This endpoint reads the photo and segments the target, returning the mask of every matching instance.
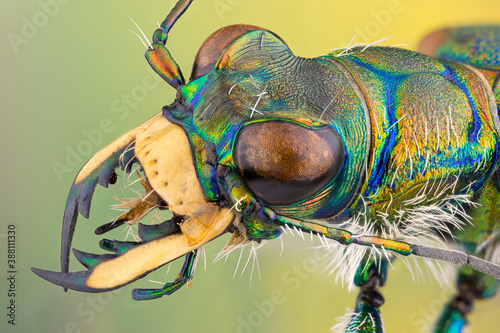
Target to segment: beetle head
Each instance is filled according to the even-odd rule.
[[[306,59],[295,56],[281,39],[271,32],[263,30],[253,30],[244,34],[225,47],[211,71],[192,75],[195,79],[180,88],[179,98],[175,103],[163,109],[165,117],[183,127],[190,138],[202,186],[210,199],[217,200],[220,195],[220,180],[215,175],[214,169],[217,164],[228,166],[241,177],[259,203],[273,209],[276,213],[299,218],[329,218],[338,216],[350,206],[356,193],[360,191],[363,169],[368,157],[369,124],[361,101],[341,66],[328,57],[316,59]],[[195,62],[195,69],[200,68]]]
[[[119,138],[92,157],[77,176],[69,194],[64,215],[60,273],[33,269],[42,277],[66,288],[94,292],[114,289],[137,279],[166,263],[193,251],[226,231],[243,234],[249,239],[275,238],[281,233],[281,227],[268,223],[270,213],[302,219],[338,217],[352,205],[355,196],[360,190],[369,144],[369,127],[362,103],[344,70],[330,58],[308,59],[296,57],[279,37],[268,31],[253,26],[239,25],[221,29],[208,38],[198,53],[189,84],[185,84],[180,71],[168,52],[156,42],[146,55],[155,70],[178,90],[177,99],[155,117]],[[89,271],[68,273],[70,248],[78,212],[88,218],[92,195],[97,183],[105,187],[116,180],[115,168],[120,167],[128,172],[133,163],[139,163],[144,175],[143,183],[149,198],[138,203],[115,221],[97,230],[101,233],[123,223],[131,223],[132,216],[144,216],[145,212],[157,207],[155,201],[165,203],[174,214],[173,218],[156,227],[139,224],[139,242],[101,241],[101,247],[116,253],[112,255],[94,255],[74,250],[75,256]],[[252,197],[252,203],[239,212],[239,203],[245,197]]]

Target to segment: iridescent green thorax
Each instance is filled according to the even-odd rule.
[[[381,333],[383,330],[382,320],[379,308],[385,303],[385,299],[379,291],[379,287],[384,286],[387,278],[387,268],[389,264],[386,259],[379,261],[370,256],[365,256],[358,267],[354,278],[354,282],[356,286],[360,287],[360,292],[357,298],[354,310],[346,326],[345,332]]]
[[[461,27],[450,29],[444,29],[438,33],[446,38],[438,45],[436,50],[433,51],[433,55],[438,58],[452,62],[456,62],[466,64],[474,67],[484,75],[486,82],[492,87],[492,91],[497,104],[498,113],[500,116],[500,26],[472,26],[470,27]]]
[[[386,47],[373,47],[366,49],[354,48],[345,56],[339,57],[339,52],[330,56],[340,62],[351,72],[365,97],[371,118],[372,134],[372,147],[367,180],[364,186],[364,195],[368,206],[393,204],[393,208],[400,207],[405,200],[423,195],[418,204],[430,203],[437,194],[446,189],[446,194],[476,192],[482,187],[497,164],[498,154],[498,130],[495,123],[497,118],[495,103],[491,95],[490,88],[474,70],[461,65],[442,62],[412,51]]]

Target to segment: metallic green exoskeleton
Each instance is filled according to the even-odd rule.
[[[412,255],[451,262],[460,266],[457,282],[457,295],[449,302],[435,326],[435,332],[460,332],[474,300],[490,297],[496,293],[500,276],[500,145],[499,107],[500,103],[500,27],[473,27],[439,31],[425,39],[423,50],[436,57],[398,48],[354,45],[311,60],[295,56],[276,34],[256,26],[236,25],[222,28],[210,36],[199,50],[189,82],[185,81],[179,68],[165,46],[169,30],[190,4],[190,0],[180,0],[155,33],[145,56],[154,70],[178,91],[176,100],[147,122],[119,138],[94,156],[81,170],[71,188],[64,215],[60,273],[33,269],[36,274],[63,287],[88,292],[98,292],[116,289],[141,277],[164,264],[185,255],[185,263],[177,280],[159,289],[135,289],[133,299],[144,300],[171,294],[193,277],[200,246],[226,232],[233,233],[231,245],[276,238],[289,227],[336,241],[327,246],[333,267],[339,267],[339,274],[360,288],[355,308],[345,324],[346,332],[383,332],[380,308],[385,301],[378,288],[385,284],[388,265],[397,257]],[[92,194],[97,183],[106,186],[115,182],[117,166],[129,173],[133,163],[138,163],[142,171],[141,181],[148,195],[122,206],[131,209],[95,231],[101,234],[123,224],[134,224],[153,209],[167,207],[174,213],[173,218],[157,225],[139,224],[139,242],[103,240],[100,245],[115,254],[95,255],[74,250],[75,257],[89,270],[75,273],[68,273],[69,255],[78,212],[88,218]],[[458,248],[447,243],[452,236],[457,239]]]

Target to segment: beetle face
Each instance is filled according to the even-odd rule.
[[[60,273],[32,269],[40,276],[63,287],[88,292],[112,290],[142,277],[158,267],[185,255],[185,261],[176,280],[158,289],[135,289],[131,295],[138,301],[172,294],[193,277],[200,247],[226,232],[234,234],[219,256],[224,256],[243,243],[278,237],[285,227],[320,236],[330,261],[326,267],[341,268],[336,276],[360,288],[354,311],[346,316],[346,331],[383,332],[383,327],[379,309],[385,301],[378,289],[384,285],[394,255],[414,255],[463,265],[458,281],[458,293],[446,307],[436,327],[462,327],[473,300],[493,296],[500,280],[500,265],[490,261],[498,261],[498,226],[495,216],[499,215],[498,126],[497,104],[492,93],[499,78],[498,71],[469,68],[450,62],[445,63],[414,52],[387,47],[351,46],[316,59],[296,58],[277,35],[254,26],[236,25],[220,29],[206,40],[197,55],[190,81],[187,85],[180,70],[165,46],[169,29],[193,0],[179,0],[155,33],[145,55],[154,70],[178,91],[176,100],[148,121],[116,140],[94,156],[78,174],[69,194],[64,215]],[[69,252],[78,212],[88,218],[92,195],[97,182],[105,187],[117,181],[116,166],[130,174],[132,164],[138,164],[138,175],[147,194],[117,206],[130,209],[109,223],[97,228],[96,233],[101,234],[123,224],[134,225],[154,209],[167,208],[174,214],[171,219],[155,225],[139,224],[135,243],[102,239],[100,247],[114,254],[96,255],[73,250],[76,257],[88,270],[69,274]],[[499,29],[465,27],[466,39],[462,33],[452,39],[467,50],[476,45],[467,36],[480,36],[497,46]],[[460,251],[428,246],[427,242],[445,245],[440,236],[448,235],[457,237],[468,251],[478,253],[487,260]],[[473,209],[475,225],[463,227],[469,208]],[[475,56],[483,63],[483,55],[494,54],[486,49]],[[484,209],[474,209],[473,194]],[[326,238],[337,241],[333,246],[324,242]]]
[[[350,207],[362,184],[369,146],[369,123],[358,92],[353,89],[347,72],[330,58],[308,59],[296,57],[278,37],[269,32],[246,26],[238,26],[236,38],[232,27],[214,35],[232,35],[223,51],[211,49],[215,37],[210,37],[200,50],[190,84],[182,85],[183,79],[174,75],[166,81],[179,88],[176,101],[150,120],[116,140],[93,157],[81,170],[70,191],[64,216],[61,258],[62,274],[34,269],[39,275],[66,288],[94,292],[114,289],[137,279],[164,264],[185,255],[188,268],[194,265],[190,253],[226,231],[257,240],[277,237],[283,230],[270,222],[277,214],[291,218],[335,218]],[[112,255],[94,255],[74,250],[75,256],[89,271],[68,273],[69,252],[78,212],[88,218],[92,194],[97,183],[106,187],[117,177],[113,170],[119,166],[128,171],[136,161],[144,172],[143,185],[148,193],[139,201],[126,205],[131,210],[95,231],[100,234],[124,223],[133,224],[161,203],[174,213],[174,217],[157,226],[139,225],[139,242],[101,241],[101,248],[116,253]],[[189,279],[185,277],[160,292],[148,290],[135,293],[135,299],[148,299],[171,293]],[[170,54],[155,43],[148,56],[153,65]],[[153,67],[167,78],[170,72],[177,73],[176,64]],[[213,67],[199,65],[206,52]]]

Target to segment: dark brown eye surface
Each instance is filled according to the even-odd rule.
[[[342,166],[344,158],[344,149],[340,136],[331,128],[327,127],[315,129],[308,128],[289,121],[268,121],[249,124],[241,129],[236,140],[234,151],[234,161],[242,176],[253,193],[262,200],[274,205],[281,205],[295,203],[309,197],[323,188],[331,182],[339,172]]]

